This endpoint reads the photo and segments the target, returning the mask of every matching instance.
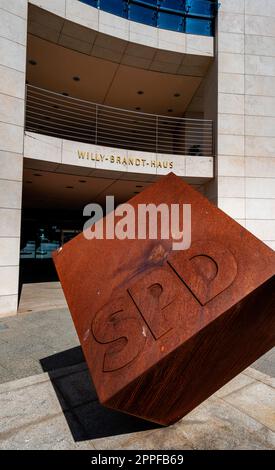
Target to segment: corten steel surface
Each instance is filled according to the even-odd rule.
[[[177,421],[275,345],[275,253],[179,178],[171,173],[130,200],[136,211],[137,203],[183,203],[192,205],[192,243],[190,249],[185,251],[172,251],[172,240],[86,240],[82,233],[65,245],[62,250],[54,254],[54,260],[86,359],[101,403],[107,406],[159,423],[167,425]]]

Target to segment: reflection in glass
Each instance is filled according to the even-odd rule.
[[[159,13],[158,22],[158,27],[164,29],[176,31],[181,32],[183,32],[184,21],[184,17],[180,15],[173,14],[161,12]]]
[[[112,14],[129,19],[136,22],[159,28],[176,31],[209,36],[214,35],[214,19],[218,3],[217,0],[79,0],[84,3],[101,9]]]
[[[203,0],[186,0],[186,9],[188,13],[194,14],[211,16],[212,12],[212,2]]]
[[[81,0],[83,4],[84,3],[85,3],[91,6],[96,7],[98,6],[98,0]]]
[[[176,10],[184,12],[185,10],[185,6],[186,0],[160,0],[160,7],[168,8],[174,10]]]
[[[186,33],[208,36],[212,35],[212,23],[210,20],[206,20],[195,18],[188,18],[187,16],[186,21]]]
[[[136,4],[132,3],[134,4],[130,4],[128,17],[130,20],[145,24],[151,26],[157,26],[157,11],[154,9],[143,6]]]
[[[158,5],[159,1],[160,0],[141,0],[142,3],[145,3],[149,5],[156,6]],[[129,3],[133,2],[131,1],[135,2],[135,0],[130,0]],[[137,2],[139,1],[137,0],[136,0]]]
[[[123,0],[100,0],[100,8],[105,11],[109,12],[122,17],[126,17],[128,16],[127,12],[128,6],[128,2]]]
[[[41,260],[46,259],[51,259],[53,251],[57,250],[61,246],[78,234],[80,230],[76,228],[70,229],[66,229],[50,224],[37,228],[36,223],[34,223],[31,229],[24,224],[23,225],[23,238],[20,253],[20,259],[37,259]],[[26,233],[24,238],[24,231]]]

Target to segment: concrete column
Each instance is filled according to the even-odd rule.
[[[217,144],[217,158],[216,162],[217,180],[217,202],[219,207],[240,223],[245,226],[245,164],[244,143],[245,139],[244,116],[244,66],[245,62],[244,47],[244,31],[245,27],[244,6],[244,0],[222,0],[218,15],[216,45],[216,57],[218,69]]]
[[[245,100],[244,104],[245,124],[245,156],[246,194],[245,208],[246,214],[246,228],[275,250],[275,4],[274,0],[245,0]]]
[[[203,104],[204,114],[204,118],[208,120],[212,120],[213,124],[213,147],[214,155],[218,154],[217,153],[217,58],[215,58],[215,61],[211,64],[204,82]],[[204,185],[204,193],[213,204],[217,205],[217,187],[218,183],[217,176],[217,157],[214,160],[214,172],[215,178],[210,181]]]
[[[234,218],[271,247],[275,249],[275,53],[275,0],[222,0],[218,18],[217,51],[218,77],[218,104],[217,127],[218,146],[217,153],[217,192],[218,206]]]
[[[22,183],[24,119],[25,81],[26,59],[27,27],[27,0],[0,0],[0,317],[17,313],[18,294],[20,235]]]

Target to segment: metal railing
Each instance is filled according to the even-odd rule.
[[[26,114],[25,130],[70,140],[111,147],[167,154],[213,156],[213,121],[173,117],[150,114],[134,111],[121,109],[94,103],[74,98],[36,87],[31,85],[27,85]]]

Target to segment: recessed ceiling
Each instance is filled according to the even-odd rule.
[[[91,176],[78,176],[79,168],[66,165],[60,165],[56,171],[47,171],[43,170],[43,165],[47,168],[47,162],[32,161],[27,159],[24,163],[23,188],[23,208],[29,208],[78,210],[82,210],[85,205],[89,203],[98,203],[105,207],[105,197],[112,194],[115,198],[115,205],[120,204],[127,201],[159,178],[155,176],[151,178],[147,174],[141,175],[132,175],[130,180],[125,174],[122,178],[120,172],[109,172],[105,169],[101,174],[96,170],[91,170]],[[203,191],[203,185],[198,180],[191,185],[200,191]],[[34,166],[39,163],[39,172],[36,168],[27,167],[32,164]],[[186,177],[185,181],[191,183]],[[76,174],[72,174],[75,169]]]
[[[70,210],[81,209],[88,203],[99,203],[104,205],[106,195],[114,195],[116,204],[123,202],[134,196],[135,192],[140,191],[151,183],[146,182],[122,180],[107,178],[87,176],[84,178],[77,175],[45,171],[40,171],[41,177],[35,176],[36,171],[25,167],[23,182],[23,208],[63,209]],[[136,188],[137,185],[142,187]]]
[[[28,39],[28,60],[35,61],[36,65],[27,64],[27,82],[33,85],[60,93],[67,93],[71,96],[102,104],[134,110],[138,108],[147,113],[168,114],[168,109],[172,109],[172,115],[182,116],[201,82],[202,77],[186,76],[147,70],[120,64],[80,53],[29,34]],[[78,76],[80,81],[73,78]],[[138,94],[141,90],[144,94]]]

